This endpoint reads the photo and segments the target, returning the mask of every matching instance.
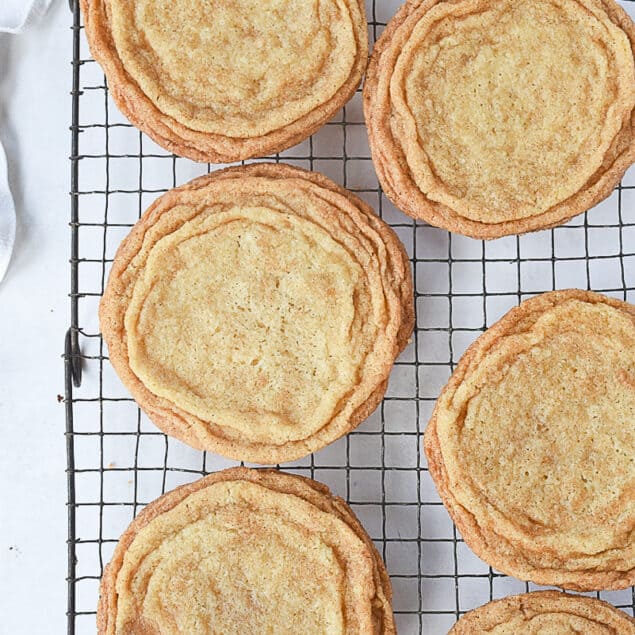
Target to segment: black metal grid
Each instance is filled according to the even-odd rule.
[[[430,481],[420,440],[435,399],[465,347],[508,309],[533,293],[572,286],[596,290],[635,302],[635,170],[631,170],[609,200],[562,227],[525,236],[507,238],[487,243],[465,238],[415,222],[394,209],[379,188],[370,162],[359,93],[331,122],[309,140],[273,158],[323,172],[366,199],[397,231],[410,253],[416,282],[417,326],[411,344],[395,365],[387,395],[377,412],[356,431],[313,456],[284,466],[284,470],[308,475],[326,483],[349,502],[377,544],[392,576],[395,612],[400,633],[445,633],[462,613],[497,597],[538,587],[499,575],[475,557],[457,534]],[[71,188],[71,326],[66,337],[65,360],[68,472],[68,633],[94,633],[99,579],[120,534],[140,508],[166,490],[236,462],[192,450],[159,432],[143,415],[112,372],[96,321],[97,308],[115,248],[149,203],[163,191],[218,166],[196,164],[165,152],[125,121],[110,101],[104,76],[87,52],[77,0],[71,0],[73,41]],[[396,0],[367,0],[370,38],[374,40],[399,4]],[[594,594],[634,614],[635,589]]]

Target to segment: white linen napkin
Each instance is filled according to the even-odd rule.
[[[45,13],[51,3],[51,0],[0,0],[0,31],[14,34],[21,32]]]
[[[14,202],[9,188],[6,157],[2,146],[0,143],[0,281],[4,278],[14,245],[16,224]],[[0,0],[0,31],[13,34],[19,33],[43,15],[50,5],[51,0]]]
[[[16,223],[13,199],[9,188],[7,174],[7,165],[4,151],[0,143],[0,281],[2,280],[6,272],[11,256],[15,237]]]

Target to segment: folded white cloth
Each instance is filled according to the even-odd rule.
[[[0,32],[15,33],[21,32],[45,13],[51,3],[51,0],[0,0]]]
[[[7,163],[1,143],[0,145],[0,281],[4,278],[13,249],[13,242],[15,239],[15,209],[13,206],[13,198],[9,189],[9,182],[7,178]]]
[[[2,146],[0,143],[0,282],[3,278],[10,260],[14,242],[16,225],[14,202],[9,187],[8,181],[6,157]],[[22,31],[43,15],[50,5],[51,0],[0,0],[0,31],[14,34]]]
[[[12,252],[15,236],[16,223],[14,205],[8,183],[6,158],[1,143],[0,146],[0,281],[2,280],[6,272]]]

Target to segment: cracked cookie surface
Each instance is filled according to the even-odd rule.
[[[466,352],[438,401],[425,434],[425,447],[432,476],[444,502],[468,545],[491,566],[521,579],[578,590],[615,589],[630,586],[635,579],[635,542],[632,535],[635,522],[635,306],[591,292],[571,290],[547,293],[524,302],[483,334]]]
[[[346,635],[390,635],[395,633],[389,579],[377,550],[349,507],[323,485],[309,479],[272,470],[235,468],[218,472],[169,492],[144,508],[122,536],[102,579],[97,619],[99,635],[199,634],[280,633],[326,633]]]
[[[85,30],[93,56],[104,68],[112,97],[128,119],[166,149],[198,161],[225,163],[275,153],[298,143],[321,127],[352,95],[360,81],[366,65],[368,48],[364,2],[359,0],[149,0],[81,0]]]
[[[397,207],[436,226],[478,238],[494,238],[558,225],[607,197],[635,158],[635,66],[633,55],[635,28],[627,13],[612,0],[410,0],[399,10],[375,46],[364,87],[364,105],[374,163],[383,188]]]
[[[210,174],[165,194],[154,203],[123,242],[115,258],[100,308],[100,322],[113,366],[140,405],[161,429],[195,447],[213,451],[235,459],[268,464],[292,460],[318,450],[351,430],[372,412],[381,400],[393,362],[408,341],[414,322],[412,282],[408,258],[395,233],[360,200],[320,175],[280,164],[257,164]]]
[[[537,635],[551,633],[560,635],[584,633],[586,635],[635,635],[635,620],[625,613],[605,602],[596,599],[551,591],[540,591],[505,598],[491,602],[464,615],[451,630],[449,635]]]

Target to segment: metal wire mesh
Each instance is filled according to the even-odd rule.
[[[395,365],[384,403],[358,430],[311,457],[285,465],[283,469],[319,479],[348,501],[376,543],[391,574],[399,633],[445,633],[461,614],[492,599],[538,587],[500,575],[476,558],[461,540],[434,490],[420,442],[435,399],[463,351],[483,330],[521,300],[542,291],[576,286],[635,302],[635,170],[631,170],[610,198],[592,211],[557,229],[485,243],[448,233],[413,221],[396,210],[381,192],[371,165],[359,94],[315,136],[272,159],[320,171],[362,196],[396,230],[411,256],[416,283],[417,325],[412,342]],[[120,534],[143,506],[170,488],[236,463],[191,449],[159,432],[138,408],[112,370],[97,325],[97,307],[116,247],[146,207],[162,192],[219,166],[201,165],[170,155],[131,126],[111,103],[104,75],[88,54],[77,0],[71,0],[73,15],[71,202],[71,323],[65,346],[69,522],[68,633],[94,633],[99,579]],[[400,3],[395,0],[368,0],[370,38],[374,40]],[[635,591],[592,593],[634,614]]]

